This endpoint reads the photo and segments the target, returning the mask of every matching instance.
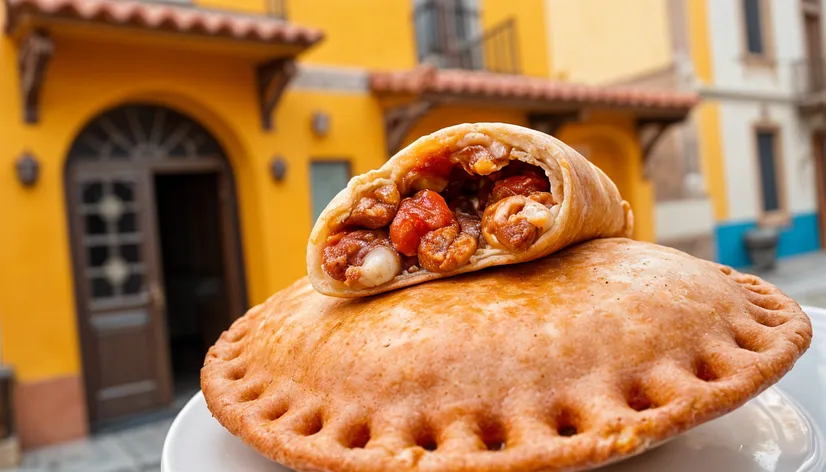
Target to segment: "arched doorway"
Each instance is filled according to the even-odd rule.
[[[220,145],[202,126],[179,112],[163,107],[144,104],[129,104],[106,111],[84,127],[70,149],[66,169],[67,206],[71,230],[75,288],[89,416],[93,426],[139,412],[162,408],[171,404],[175,394],[184,395],[198,389],[198,374],[206,349],[231,322],[245,311],[246,301],[232,170]]]

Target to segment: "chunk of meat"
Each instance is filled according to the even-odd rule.
[[[387,282],[400,272],[401,268],[400,258],[393,248],[386,232],[378,230],[359,230],[348,232],[344,231],[330,236],[323,251],[322,268],[327,275],[349,286],[361,285],[371,287]]]
[[[449,158],[447,151],[438,154],[430,155],[421,159],[417,166],[412,169],[403,177],[400,188],[402,193],[406,194],[412,191],[417,191],[426,189],[433,190],[440,192],[448,185],[451,172],[453,165]]]
[[[415,169],[418,173],[441,177],[447,177],[450,173],[454,165],[451,163],[447,152],[443,152],[439,154],[428,156],[422,160],[420,164]]]
[[[526,174],[509,177],[495,182],[491,193],[490,200],[486,203],[490,204],[511,196],[521,195],[526,197],[536,192],[548,192],[550,188],[550,184],[547,178],[531,172]]]
[[[482,218],[482,235],[490,246],[506,249],[514,253],[520,253],[526,251],[539,237],[546,230],[552,225],[556,215],[555,208],[549,208],[553,205],[552,196],[547,192],[536,192],[528,197],[521,195],[507,197],[487,207]]]
[[[421,190],[412,197],[406,198],[401,201],[396,216],[390,226],[390,238],[395,249],[400,253],[407,256],[416,255],[420,240],[428,232],[450,225],[454,219],[453,215],[445,201],[439,194],[430,190]]]
[[[400,200],[400,194],[395,184],[391,183],[386,185],[381,186],[361,197],[353,208],[345,223],[351,226],[363,227],[371,229],[376,229],[384,227],[390,224],[395,216]]]
[[[499,170],[508,165],[509,159],[506,155],[497,156],[493,154],[489,148],[481,145],[470,145],[452,154],[451,160],[458,163],[464,168],[467,173],[477,175],[488,175]]]
[[[474,214],[470,214],[461,212],[456,212],[456,218],[460,226],[461,231],[472,236],[478,240],[481,234],[481,219]]]
[[[477,250],[481,231],[480,226],[480,220],[477,216],[459,213],[456,220],[451,225],[429,232],[421,239],[418,250],[418,259],[421,266],[429,271],[442,273],[452,271],[468,262],[470,258]]]

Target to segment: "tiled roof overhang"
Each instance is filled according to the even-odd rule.
[[[273,128],[272,114],[288,83],[296,75],[295,57],[324,38],[323,32],[319,29],[297,26],[277,17],[201,8],[196,6],[153,3],[130,0],[4,0],[6,22],[5,26],[6,34],[19,40],[18,68],[23,106],[23,118],[26,123],[36,123],[39,116],[39,95],[48,64],[55,50],[51,36],[52,30],[61,30],[67,24],[86,26],[113,27],[134,30],[172,34],[182,34],[198,38],[212,38],[236,45],[254,45],[264,60],[255,66],[256,88],[262,127],[266,131]],[[106,41],[105,37],[93,36],[95,41]]]
[[[467,100],[483,100],[493,105],[498,100],[505,104],[511,104],[538,111],[544,109],[570,109],[582,107],[615,108],[628,109],[644,115],[683,117],[700,101],[698,95],[693,93],[645,90],[577,84],[525,76],[500,74],[478,71],[452,70],[441,70],[425,66],[410,71],[392,72],[372,72],[370,79],[371,90],[378,96],[413,95],[443,102]]]
[[[227,38],[265,43],[291,44],[308,47],[323,39],[323,32],[317,29],[295,25],[275,17],[206,9],[192,6],[117,0],[5,0],[7,16],[6,30],[10,35],[28,19],[64,19],[115,26],[125,26],[148,30],[167,31],[195,35]]]

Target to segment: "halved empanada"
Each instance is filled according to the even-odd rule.
[[[600,237],[631,236],[634,220],[628,203],[623,200],[614,184],[603,172],[561,141],[534,130],[507,124],[479,123],[453,126],[421,138],[394,156],[381,168],[353,178],[320,215],[309,238],[307,253],[308,276],[314,288],[323,294],[342,297],[365,296],[452,275],[539,258],[577,242]]]
[[[599,239],[568,248],[552,257],[427,283],[365,299],[347,300],[326,297],[314,291],[305,277],[240,318],[209,352],[202,373],[202,386],[209,408],[221,424],[268,457],[303,471],[572,471],[596,466],[641,452],[689,428],[733,410],[779,379],[808,347],[812,336],[810,321],[795,302],[761,279],[660,246],[623,239]]]

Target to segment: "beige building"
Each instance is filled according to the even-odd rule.
[[[681,0],[548,0],[550,76],[576,82],[630,86],[666,90],[691,90],[693,86],[692,56],[688,17],[693,2]],[[655,198],[654,227],[656,241],[708,259],[715,259],[714,234],[714,219],[711,201],[704,182],[696,121],[693,117],[682,125],[667,128],[659,140],[651,141],[661,130],[643,121],[638,123],[642,136],[645,177],[652,182]],[[589,149],[580,149],[587,154]]]

